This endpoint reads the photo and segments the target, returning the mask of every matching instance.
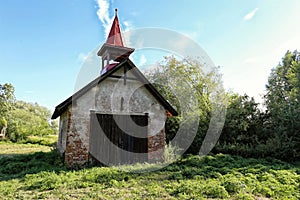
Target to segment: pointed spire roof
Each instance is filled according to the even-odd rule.
[[[98,52],[97,55],[102,57],[102,66],[104,69],[104,61],[108,61],[108,62],[112,60],[116,62],[120,62],[126,59],[130,56],[130,54],[134,52],[134,48],[129,48],[124,46],[121,34],[121,31],[117,14],[117,9],[115,9],[115,17],[109,34],[107,40],[102,46]]]
[[[107,39],[106,43],[117,46],[123,46],[121,47],[125,46],[123,44],[121,33],[121,31],[118,18],[117,13],[117,9],[115,9],[115,18],[114,18],[112,26]]]

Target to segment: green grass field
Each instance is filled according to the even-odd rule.
[[[37,145],[24,144],[0,143],[1,158],[0,159],[0,193],[1,199],[300,199],[300,168],[293,165],[276,160],[270,159],[261,160],[257,159],[246,159],[234,156],[218,154],[218,155],[202,157],[196,156],[189,156],[178,161],[161,170],[147,173],[131,173],[122,171],[117,168],[95,167],[78,170],[70,170],[66,169],[57,153],[48,147]],[[125,166],[124,168],[133,170],[139,169],[141,165]],[[147,167],[154,168],[159,166],[147,164]]]
[[[39,145],[35,144],[20,144],[8,142],[0,142],[0,158],[4,156],[11,156],[28,154],[33,153],[40,151],[45,152],[49,152],[51,148],[48,146]]]

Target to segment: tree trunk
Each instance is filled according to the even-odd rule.
[[[6,126],[2,126],[0,129],[1,130],[0,135],[0,136],[3,140],[5,138],[6,130],[7,127]]]

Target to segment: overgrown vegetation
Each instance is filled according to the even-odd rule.
[[[164,64],[160,66],[157,70],[147,74],[150,80],[155,83],[157,88],[170,102],[174,106],[181,112],[178,96],[174,92],[185,94],[186,90],[182,85],[181,80],[185,80],[188,84],[193,86],[193,89],[198,101],[198,107],[194,108],[191,115],[195,115],[199,119],[198,130],[192,144],[186,153],[198,154],[204,138],[207,132],[209,126],[213,104],[211,99],[217,97],[211,95],[216,92],[224,96],[218,97],[221,101],[226,99],[227,109],[225,124],[217,144],[213,150],[214,153],[226,153],[248,157],[262,158],[271,157],[287,161],[295,161],[300,160],[300,57],[300,53],[296,51],[293,52],[287,51],[281,62],[271,71],[266,89],[266,93],[263,98],[265,104],[259,105],[254,99],[246,94],[242,95],[222,92],[220,87],[221,79],[217,69],[213,69],[210,71],[204,71],[202,64],[191,59],[187,60],[179,61],[172,57],[167,58]],[[167,120],[166,125],[167,141],[171,141],[175,135],[182,121],[182,117],[174,117]],[[173,82],[177,77],[184,77],[178,82]],[[167,84],[170,80],[172,88]],[[185,136],[189,137],[188,132]]]
[[[300,161],[300,70],[300,53],[296,51],[292,52],[288,51],[285,55],[280,63],[272,71],[269,77],[268,83],[266,86],[266,93],[264,97],[265,112],[258,109],[259,104],[246,95],[242,96],[235,96],[231,98],[227,113],[225,125],[219,143],[215,148],[215,152],[219,152],[228,153],[236,155],[241,155],[245,157],[272,157],[288,161]]]
[[[174,117],[167,119],[166,128],[167,142],[171,141],[177,133],[179,125],[185,124],[184,133],[184,137],[180,137],[173,145],[177,146],[181,149],[186,149],[182,146],[190,141],[191,139],[192,143],[185,153],[198,154],[209,125],[213,103],[210,98],[214,98],[217,101],[224,101],[225,106],[225,93],[222,88],[222,80],[217,68],[208,69],[203,67],[202,63],[199,60],[191,58],[186,58],[182,60],[178,60],[174,57],[166,57],[164,61],[156,68],[146,73],[147,78],[149,79],[160,93],[176,108],[179,113],[179,117]],[[198,132],[193,136],[193,131]],[[198,122],[198,130],[194,130],[197,126]]]
[[[198,154],[210,122],[212,107],[212,94],[219,94],[213,97],[227,103],[227,112],[225,124],[217,144],[213,150],[214,153],[226,153],[248,157],[264,158],[270,156],[281,160],[294,161],[300,160],[300,57],[300,53],[296,51],[292,52],[288,51],[279,64],[271,72],[264,97],[264,110],[260,110],[261,106],[252,98],[247,95],[240,95],[223,92],[220,86],[222,81],[217,67],[208,71],[204,69],[201,63],[190,58],[179,61],[172,57],[168,57],[157,69],[146,74],[151,82],[153,82],[158,91],[163,94],[178,111],[189,119],[184,122],[186,126],[190,123],[191,129],[187,128],[185,135],[179,143],[185,144],[185,138],[194,137],[192,145],[187,149],[186,153]],[[51,146],[55,141],[53,134],[57,134],[57,122],[49,120],[51,114],[48,109],[35,104],[14,100],[14,87],[7,83],[0,86],[0,129],[10,141],[27,143],[42,144]],[[166,124],[167,142],[171,141],[183,121],[182,117],[174,117],[167,120]],[[178,92],[185,102],[198,102],[189,104],[187,109],[179,103]],[[195,128],[193,123],[199,119],[198,129],[195,137],[189,135]],[[182,149],[178,144],[171,144],[177,146]],[[193,94],[191,99],[191,90]]]
[[[62,163],[59,155],[54,151],[32,153],[31,154],[12,156],[7,156],[0,158],[0,194],[2,199],[121,199],[204,199],[208,198],[217,199],[251,199],[262,197],[277,199],[300,199],[300,168],[275,159],[247,159],[240,157],[221,154],[203,157],[195,156],[188,156],[158,171],[143,173],[133,173],[121,171],[120,168],[135,172],[139,171],[141,164],[109,168],[105,167],[96,167],[79,170],[67,170]],[[158,168],[157,164],[146,164],[150,168]]]
[[[50,111],[36,104],[27,103],[15,100],[13,86],[9,84],[0,85],[0,125],[1,133],[5,131],[8,142],[0,142],[0,194],[2,199],[258,199],[262,198],[277,199],[300,199],[300,168],[299,164],[300,148],[300,53],[288,51],[280,64],[272,70],[267,87],[267,92],[264,97],[265,103],[265,110],[259,110],[259,104],[247,95],[225,94],[228,101],[226,120],[221,136],[213,151],[214,155],[203,157],[188,155],[166,167],[160,170],[160,164],[140,164],[108,168],[104,167],[96,167],[79,170],[70,170],[66,168],[56,150],[50,150],[50,146],[56,142],[57,123],[49,123]],[[168,58],[164,68],[150,75],[159,91],[165,94],[172,104],[176,106],[179,112],[183,112],[177,98],[167,86],[165,75],[179,76],[184,73],[188,73],[189,84],[195,85],[198,106],[193,113],[187,113],[192,117],[199,117],[199,128],[193,143],[186,153],[198,153],[207,129],[210,118],[210,112],[212,108],[210,97],[212,91],[218,89],[221,79],[217,72],[213,70],[207,74],[202,71],[198,73],[197,69],[202,66],[197,62],[177,61],[173,58]],[[178,129],[182,119],[178,117],[168,118],[166,125],[167,141],[171,141]],[[170,162],[176,159],[174,152],[179,151],[181,147],[171,144],[165,153],[165,159]],[[159,169],[158,171],[142,173],[141,169],[146,168],[151,171]],[[174,83],[178,90],[183,85]],[[290,161],[293,165],[274,158]],[[32,144],[17,144],[10,141],[26,143]],[[256,157],[257,159],[244,157]]]

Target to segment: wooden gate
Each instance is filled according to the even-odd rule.
[[[131,163],[142,162],[146,162],[148,159],[147,155],[148,149],[148,115],[135,115],[113,114],[105,114],[91,113],[90,134],[90,153],[95,159],[104,164],[111,165],[127,164]]]

